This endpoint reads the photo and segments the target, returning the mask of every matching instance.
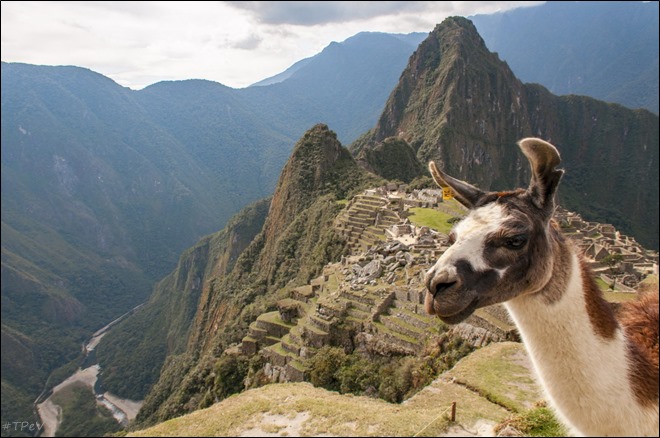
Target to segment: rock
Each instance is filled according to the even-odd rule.
[[[470,324],[464,323],[459,323],[452,328],[452,332],[460,337],[471,346],[476,347],[481,347],[491,342],[500,340],[497,335],[481,327],[476,327]]]
[[[508,425],[502,429],[497,435],[497,437],[518,437],[523,436],[522,432],[521,432],[517,429],[509,425]]]
[[[365,266],[362,269],[359,275],[360,279],[361,280],[366,283],[376,279],[380,277],[382,273],[382,266],[380,260],[373,260]]]
[[[391,256],[388,256],[382,260],[383,265],[389,265],[395,261],[396,260],[395,256],[389,255]]]
[[[393,272],[401,266],[401,264],[399,261],[395,261],[397,262],[391,264],[391,265],[387,267],[387,271],[389,272]]]

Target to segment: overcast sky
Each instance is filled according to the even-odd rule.
[[[544,2],[482,1],[313,1],[161,2],[1,1],[1,61],[48,65],[74,65],[88,68],[109,77],[123,86],[138,90],[161,80],[207,79],[232,87],[241,88],[281,72],[299,60],[316,54],[333,41],[340,42],[361,31],[376,31],[396,33],[429,32],[446,17],[453,15],[467,16],[482,13],[491,13]]]

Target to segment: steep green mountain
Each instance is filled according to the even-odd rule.
[[[178,268],[161,282],[144,310],[130,317],[115,330],[108,334],[98,349],[99,358],[107,369],[103,375],[109,389],[121,395],[136,398],[143,397],[150,383],[159,378],[147,397],[140,415],[140,422],[151,423],[195,409],[209,401],[204,397],[209,378],[222,351],[243,337],[249,323],[277,302],[279,289],[288,284],[304,284],[316,275],[324,264],[339,257],[344,247],[343,239],[330,227],[341,206],[338,202],[360,189],[383,181],[360,169],[346,149],[341,146],[335,134],[325,125],[318,125],[311,129],[299,140],[282,172],[265,218],[265,201],[234,218],[225,230],[205,238],[182,256]],[[131,374],[130,382],[122,381],[121,376],[133,368],[144,369],[146,363],[150,369],[138,375]],[[166,354],[169,354],[163,368],[159,369]]]
[[[633,109],[644,108],[659,114],[659,42],[659,11],[658,2],[622,1],[549,1],[539,6],[520,8],[489,15],[476,15],[470,17],[489,49],[499,55],[522,81],[542,84],[556,95],[573,94],[586,95],[609,102],[619,103]]]
[[[489,52],[473,24],[468,19],[455,17],[446,20],[436,28],[415,52],[390,97],[376,127],[351,147],[360,161],[367,161],[373,169],[382,169],[388,158],[381,145],[393,136],[408,143],[422,164],[435,159],[453,176],[476,183],[482,188],[496,190],[526,185],[528,168],[514,144],[520,139],[529,136],[539,136],[553,142],[560,150],[566,172],[559,201],[566,207],[578,212],[590,220],[612,224],[650,248],[658,249],[658,117],[646,110],[634,110],[582,96],[556,96],[540,85],[523,84],[496,54]]]
[[[28,401],[35,400],[52,370],[76,358],[80,343],[98,328],[146,299],[154,282],[170,272],[181,252],[204,235],[222,228],[230,216],[249,203],[270,195],[295,140],[311,125],[330,118],[349,142],[374,122],[414,46],[408,37],[383,34],[360,34],[317,55],[287,83],[237,90],[207,81],[162,82],[137,92],[120,86],[103,76],[83,68],[2,63],[2,256],[3,418],[29,418],[32,410]],[[367,58],[370,64],[355,65]]]
[[[355,148],[360,147],[360,153],[356,158],[359,164],[370,171],[383,177],[389,180],[399,180],[407,183],[425,172],[424,166],[419,161],[414,150],[406,141],[396,137],[389,137],[369,148],[361,148],[359,145],[364,141],[368,141],[371,131],[353,143]]]

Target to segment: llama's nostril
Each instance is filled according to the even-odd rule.
[[[434,293],[434,297],[452,287],[457,282],[453,281],[455,282],[440,283],[436,284],[435,287]]]

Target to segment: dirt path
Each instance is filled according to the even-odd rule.
[[[467,428],[460,424],[452,425],[443,433],[439,436],[448,437],[490,437],[495,436],[493,429],[496,424],[491,421],[481,419],[471,428]]]

